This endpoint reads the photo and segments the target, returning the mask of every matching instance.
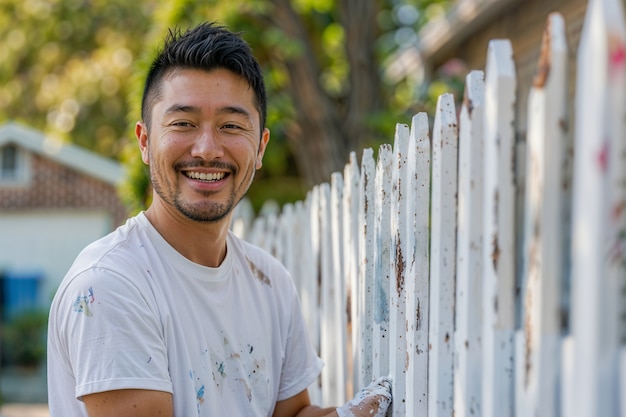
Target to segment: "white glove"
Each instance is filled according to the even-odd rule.
[[[335,410],[339,417],[384,417],[392,400],[391,389],[392,386],[390,377],[379,377],[368,386],[357,393],[352,400]]]

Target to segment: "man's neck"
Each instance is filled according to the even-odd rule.
[[[226,255],[226,240],[228,233],[231,215],[216,223],[206,223],[196,222],[185,217],[179,213],[173,213],[153,205],[144,212],[147,218],[155,228],[170,245],[190,261],[209,267],[218,267],[223,261]]]

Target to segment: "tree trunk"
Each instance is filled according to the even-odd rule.
[[[301,41],[304,49],[303,53],[285,62],[290,78],[290,93],[295,105],[297,115],[295,120],[288,130],[288,140],[301,174],[309,187],[329,180],[332,172],[341,171],[348,159],[348,153],[353,150],[360,150],[364,142],[373,135],[366,118],[380,107],[379,90],[378,66],[374,58],[374,43],[377,35],[375,17],[379,8],[377,2],[357,0],[341,0],[340,12],[346,35],[346,51],[350,67],[349,86],[347,96],[339,100],[329,97],[320,84],[320,67],[300,17],[293,10],[289,0],[276,0],[270,20],[290,38]]]

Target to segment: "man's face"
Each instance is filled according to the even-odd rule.
[[[262,159],[269,137],[269,131],[265,128],[261,136],[259,114],[256,108],[254,92],[243,78],[225,69],[216,69],[209,72],[191,69],[176,69],[162,79],[161,97],[153,105],[151,128],[149,134],[144,123],[137,123],[136,131],[144,163],[149,164],[152,183],[155,191],[154,204],[162,204],[177,211],[192,220],[202,222],[216,222],[226,217],[245,194],[253,179],[256,169],[261,167]]]

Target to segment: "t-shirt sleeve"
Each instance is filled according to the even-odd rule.
[[[135,280],[107,268],[95,267],[82,272],[74,278],[53,303],[51,320],[55,320],[57,339],[61,350],[66,354],[76,382],[76,398],[93,393],[122,389],[145,389],[172,392],[172,386],[169,374],[163,328],[152,293],[142,279]]]
[[[315,351],[311,343],[305,323],[300,303],[295,290],[295,286],[292,286],[292,295],[291,310],[287,316],[290,318],[288,335],[286,345],[281,381],[278,394],[278,401],[284,400],[294,396],[310,386],[318,377],[323,365],[321,360]]]

